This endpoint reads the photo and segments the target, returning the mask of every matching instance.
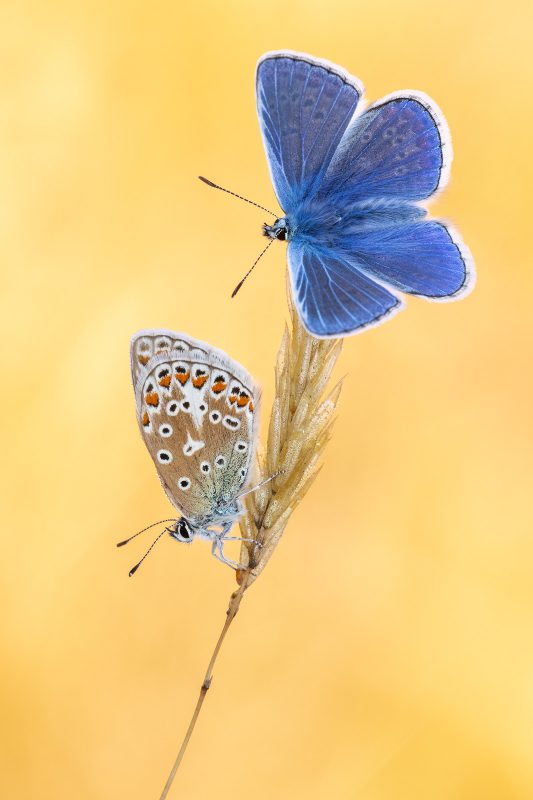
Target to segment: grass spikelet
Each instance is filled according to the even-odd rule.
[[[278,353],[275,374],[276,393],[271,411],[266,458],[259,458],[258,472],[261,480],[277,475],[258,492],[245,497],[245,512],[240,522],[242,538],[254,538],[254,543],[243,542],[240,560],[245,569],[239,571],[237,577],[240,583],[246,575],[246,586],[251,585],[265,567],[283,533],[292,512],[301,501],[316,476],[319,461],[329,438],[329,430],[341,390],[340,381],[322,401],[323,394],[341,350],[342,341],[317,339],[308,334],[291,302],[291,330],[285,330]]]

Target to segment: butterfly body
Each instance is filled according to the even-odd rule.
[[[256,79],[258,116],[274,188],[285,214],[263,230],[266,236],[288,242],[288,261],[295,302],[307,331],[320,338],[355,333],[388,318],[403,307],[398,291],[436,300],[457,299],[473,286],[473,264],[468,250],[451,226],[436,220],[425,220],[426,210],[420,205],[446,184],[451,161],[451,142],[445,119],[435,103],[423,93],[410,91],[390,95],[361,112],[362,83],[337,66],[302,53],[283,51],[266,54],[258,63]]]
[[[256,445],[259,398],[258,388],[244,368],[221,351],[184,334],[161,330],[138,332],[132,339],[131,350],[132,377],[135,390],[137,417],[142,436],[155,465],[165,492],[181,516],[168,530],[171,536],[181,542],[191,542],[195,537],[212,540],[214,553],[226,563],[231,563],[223,556],[222,545],[230,529],[242,512],[239,496],[245,489],[249,479]]]
[[[272,226],[264,224],[264,234],[270,238],[286,241],[296,240],[307,241],[318,246],[323,243],[329,247],[337,246],[342,250],[344,237],[348,245],[348,252],[352,252],[354,243],[351,237],[370,231],[383,229],[425,218],[427,211],[420,206],[401,204],[385,198],[357,202],[346,208],[335,206],[328,201],[314,199],[306,203],[296,212],[276,220]]]

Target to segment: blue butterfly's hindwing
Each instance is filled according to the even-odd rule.
[[[341,236],[338,244],[343,251],[351,253],[367,274],[376,278],[397,290],[435,300],[448,300],[465,290],[468,271],[469,253],[458,236],[451,233],[442,222],[431,220],[362,233],[352,237]]]
[[[349,261],[331,248],[308,246],[295,240],[289,242],[288,256],[295,303],[306,329],[316,337],[344,336],[381,322],[401,309],[403,305],[399,298],[386,288],[367,276],[355,260]]]

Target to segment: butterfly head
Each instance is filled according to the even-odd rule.
[[[276,220],[273,225],[263,224],[263,232],[266,237],[272,239],[277,239],[283,241],[287,241],[290,237],[291,231],[286,217],[283,217]]]
[[[175,525],[169,529],[170,536],[178,541],[185,543],[191,543],[195,535],[195,532],[192,525],[186,518],[183,517],[176,521]]]

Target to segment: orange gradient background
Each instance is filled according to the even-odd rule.
[[[116,551],[115,543],[171,510],[137,431],[128,360],[129,337],[138,327],[172,327],[213,343],[247,366],[264,387],[263,435],[272,397],[274,360],[287,312],[284,293],[285,245],[275,244],[234,302],[228,296],[260,250],[263,213],[201,185],[201,173],[276,210],[256,118],[253,79],[256,60],[266,49],[291,48],[330,59],[363,79],[370,101],[399,88],[418,88],[436,99],[451,125],[455,152],[451,186],[431,211],[455,221],[475,256],[479,278],[475,292],[462,303],[439,305],[412,298],[406,310],[387,324],[346,341],[337,376],[347,375],[334,434],[320,477],[294,516],[269,567],[248,594],[222,652],[210,693],[171,798],[271,800],[527,800],[533,796],[532,273],[530,235],[532,32],[529,2],[326,2],[58,2],[5,4],[0,12],[0,247],[2,264],[3,484],[1,723],[0,797],[10,800],[144,800],[158,798],[185,729],[235,581],[232,572],[213,559],[205,542],[185,548],[165,538],[133,580],[126,574],[144,550],[144,541]]]

